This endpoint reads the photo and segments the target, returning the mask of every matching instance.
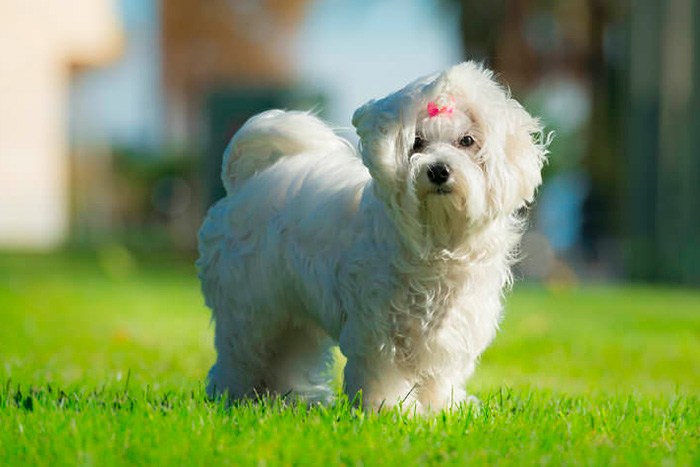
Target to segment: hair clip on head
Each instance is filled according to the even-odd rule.
[[[442,98],[432,102],[429,102],[427,106],[427,111],[430,117],[434,117],[443,114],[452,114],[454,110],[455,103],[454,98],[450,97],[449,96],[449,100]]]

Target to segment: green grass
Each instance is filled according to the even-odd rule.
[[[346,400],[327,408],[289,407],[274,400],[228,408],[205,400],[202,381],[214,357],[211,342],[212,331],[191,266],[167,259],[136,262],[116,246],[97,255],[0,255],[0,465],[249,464],[345,465],[502,463],[507,464],[641,464],[700,465],[700,295],[697,291],[632,287],[588,287],[550,290],[520,285],[510,297],[501,333],[483,358],[469,389],[483,401],[479,411],[468,408],[430,418],[410,419],[396,412],[368,415],[349,408]]]

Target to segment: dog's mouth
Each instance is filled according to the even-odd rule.
[[[452,193],[453,191],[451,187],[440,186],[431,191],[429,194],[433,195],[442,196],[448,195]]]

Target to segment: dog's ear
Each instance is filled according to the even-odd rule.
[[[506,113],[504,120],[506,124],[504,152],[507,178],[499,190],[503,197],[501,201],[503,211],[510,211],[520,208],[525,204],[533,201],[536,189],[542,182],[541,171],[546,158],[548,142],[550,138],[545,136],[539,120],[530,116],[518,102],[510,97],[507,102]]]
[[[369,137],[375,128],[375,119],[376,113],[375,109],[377,106],[377,100],[373,99],[358,108],[354,113],[352,119],[352,123],[355,128],[358,135],[363,142]]]
[[[402,178],[401,169],[405,168],[406,154],[414,138],[415,122],[418,111],[422,106],[421,101],[427,103],[431,97],[438,94],[437,86],[443,86],[441,75],[435,74],[418,79],[399,90],[383,98],[371,100],[356,110],[351,121],[360,139],[360,150],[364,164],[368,167],[373,178],[382,184],[392,185],[396,178]]]
[[[385,178],[394,176],[396,169],[396,160],[394,156],[396,148],[397,136],[401,126],[400,121],[401,117],[394,100],[390,96],[383,99],[370,101],[359,108],[354,112],[352,123],[355,128],[360,139],[360,150],[364,164],[366,165],[375,179],[380,181]]]

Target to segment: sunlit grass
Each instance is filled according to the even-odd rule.
[[[694,291],[635,287],[605,287],[549,290],[532,286],[518,286],[509,301],[501,333],[483,358],[469,389],[482,400],[481,411],[467,409],[429,419],[408,419],[400,414],[364,415],[349,408],[345,400],[330,408],[287,407],[275,400],[229,408],[206,401],[202,392],[203,380],[213,360],[212,330],[191,264],[165,259],[137,260],[115,247],[98,255],[0,255],[0,464],[169,464],[184,460],[189,464],[225,463],[344,464],[497,462],[512,463],[661,463],[700,464],[700,294]]]

